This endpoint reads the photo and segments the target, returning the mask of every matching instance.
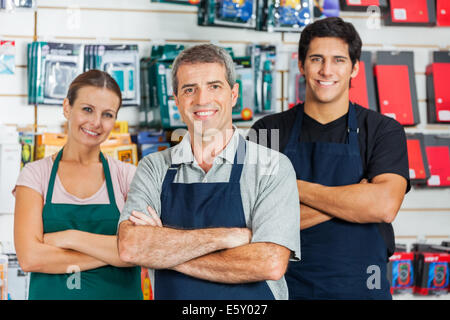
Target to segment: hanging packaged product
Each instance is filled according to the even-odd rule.
[[[155,77],[154,86],[156,89],[161,116],[162,126],[165,129],[172,129],[186,127],[186,124],[182,120],[181,115],[176,105],[171,84],[172,82],[172,61],[159,61],[154,64],[153,70],[157,72],[152,73]]]
[[[413,1],[409,0],[390,0],[389,13],[387,16],[386,25],[410,25],[414,26],[427,25],[436,25],[436,5],[435,0],[417,0]]]
[[[427,67],[426,71],[427,87],[427,115],[428,123],[450,123],[450,92],[448,89],[448,80],[450,72],[450,51],[438,51],[433,53],[433,63]]]
[[[137,45],[122,45],[85,45],[84,52],[85,64],[84,62],[85,71],[92,69],[96,69],[104,71],[111,75],[117,81],[122,93],[122,106],[139,105],[141,96],[140,91],[140,71],[138,47]]]
[[[414,66],[414,53],[410,51],[403,51],[399,52],[393,51],[380,51],[376,53],[376,65],[374,68],[374,74],[378,91],[378,100],[380,113],[393,118],[404,126],[411,126],[420,123],[416,86]]]
[[[182,121],[180,113],[175,103],[172,87],[172,63],[175,58],[185,47],[181,45],[164,45],[160,46],[152,46],[151,58],[152,62],[150,64],[149,75],[151,110],[153,114],[160,112],[161,127],[165,129],[173,129],[186,127],[185,123]],[[151,119],[158,117],[151,115],[147,117]]]
[[[34,0],[0,0],[0,9],[3,9],[9,12],[12,12],[16,10],[24,10],[22,9],[31,10],[29,9],[34,10],[36,9],[36,1]]]
[[[31,132],[19,132],[19,141],[21,145],[22,150],[21,153],[21,162],[20,166],[21,170],[27,163],[34,161],[34,154],[35,138],[35,134]]]
[[[436,245],[432,245],[427,247],[423,246],[422,251],[415,251],[415,262],[417,274],[415,284],[414,293],[425,295],[440,295],[448,293],[449,284],[450,248]]]
[[[446,0],[437,0],[436,3],[436,13],[437,25],[440,26],[450,26],[450,1]]]
[[[382,8],[387,8],[388,4],[387,0],[341,0],[341,10],[346,11],[366,11],[368,7],[372,6],[376,6]]]
[[[0,75],[11,75],[15,73],[15,41],[4,40],[0,40]]]
[[[150,89],[148,79],[149,76],[148,73],[150,58],[147,57],[140,60],[140,74],[141,96],[141,102],[139,106],[139,127],[143,128],[147,127],[147,114],[150,109]]]
[[[247,53],[251,58],[254,74],[254,80],[255,88],[254,92],[255,96],[254,101],[254,113],[270,113],[277,112],[276,97],[276,57],[277,59],[276,50],[276,46],[272,45],[262,45],[252,44],[247,47]]]
[[[412,293],[414,289],[415,278],[414,267],[414,252],[399,251],[396,246],[396,251],[389,259],[388,267],[387,272],[387,277],[390,283],[391,287],[391,294]]]
[[[271,32],[274,31],[290,31],[297,32],[302,30],[307,25],[313,22],[314,8],[313,0],[264,0],[264,9],[261,11],[266,14],[261,20],[262,25],[261,29]]]
[[[243,28],[256,29],[257,0],[205,0],[200,3],[198,11],[198,25],[211,26],[222,26]]]
[[[168,3],[175,4],[186,5],[197,6],[200,2],[200,0],[150,0],[150,2],[161,3]]]
[[[28,60],[29,72],[29,100],[30,104],[40,104],[61,105],[67,93],[70,84],[76,76],[82,73],[83,63],[82,46],[78,44],[59,43],[33,42],[28,48],[28,56],[32,60]]]
[[[430,173],[430,177],[427,181],[427,187],[446,187],[450,186],[450,136],[445,137],[430,135],[425,135],[424,138],[426,154],[429,166]]]
[[[362,50],[359,63],[359,71],[356,77],[351,80],[351,86],[349,92],[349,97],[351,101],[364,107],[371,110],[378,111],[376,100],[375,90],[375,86],[373,74],[372,53]]]
[[[239,86],[239,93],[236,105],[232,109],[232,116],[233,120],[240,120],[247,121],[253,119],[253,112],[255,95],[254,94],[254,71],[252,67],[252,63],[251,57],[248,56],[244,57],[235,57],[233,60],[235,65],[236,75],[236,81]]]
[[[339,0],[314,0],[314,21],[318,19],[321,19],[329,17],[338,17],[340,13],[340,9]]]
[[[296,51],[290,53],[289,56],[288,67],[289,65],[288,72],[288,107],[289,109],[293,107],[297,104],[305,101],[306,89],[305,79],[300,72],[298,66],[298,52]]]
[[[430,176],[428,161],[426,155],[425,147],[424,138],[423,134],[418,133],[416,134],[406,134],[407,142],[407,147],[409,167],[409,173],[411,184],[426,184],[426,183]]]

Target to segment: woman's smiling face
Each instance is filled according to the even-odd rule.
[[[119,97],[112,91],[106,88],[100,88],[92,86],[87,86],[79,89],[77,93],[77,97],[71,107],[67,98],[63,102],[64,115],[67,120],[69,125],[68,130],[69,137],[82,144],[88,146],[95,146],[99,145],[106,140],[114,127],[120,102]]]

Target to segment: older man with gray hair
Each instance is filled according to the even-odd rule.
[[[235,80],[234,64],[230,56],[224,49],[209,44],[195,46],[184,50],[175,60],[173,66],[173,90],[176,104],[188,130],[179,144],[169,149],[146,156],[140,162],[119,222],[119,255],[124,261],[149,268],[155,299],[228,299],[288,299],[288,291],[284,276],[289,260],[300,260],[300,247],[298,233],[300,220],[298,195],[295,172],[288,158],[278,152],[245,140],[232,123],[232,107],[236,104],[239,88]]]

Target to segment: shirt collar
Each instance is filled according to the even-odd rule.
[[[189,132],[186,132],[181,142],[172,149],[171,156],[172,160],[172,164],[197,163],[192,151]],[[233,135],[224,149],[217,156],[213,162],[225,163],[223,162],[233,163],[236,151],[239,141],[239,133],[237,127],[233,125],[234,130]]]

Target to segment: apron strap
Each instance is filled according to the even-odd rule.
[[[102,152],[100,152],[100,158],[103,165],[104,174],[109,197],[110,203],[111,204],[115,205],[116,203],[113,186],[108,163]]]
[[[46,199],[46,203],[51,203],[54,187],[56,177],[59,166],[59,163],[62,157],[64,146],[59,152],[53,164],[51,174],[47,191]],[[112,182],[108,162],[100,151],[100,157],[103,167],[104,173],[110,204],[116,204]]]
[[[294,124],[294,125],[291,131],[290,137],[288,143],[285,148],[285,152],[284,153],[288,152],[288,150],[296,150],[299,139],[301,132],[303,117],[303,112],[304,104],[296,106],[298,109],[296,118]]]
[[[358,135],[359,131],[357,120],[355,107],[351,102],[349,106],[348,117],[347,127],[348,135],[348,143],[351,145],[355,146],[359,149]]]
[[[237,149],[235,155],[229,181],[231,183],[239,183],[241,176],[246,155],[246,143],[244,138],[240,135],[239,136],[239,141]]]
[[[64,146],[58,153],[54,161],[52,168],[51,174],[47,191],[46,199],[46,203],[51,203],[52,199],[53,192],[55,180],[59,165],[60,160],[62,157]]]

